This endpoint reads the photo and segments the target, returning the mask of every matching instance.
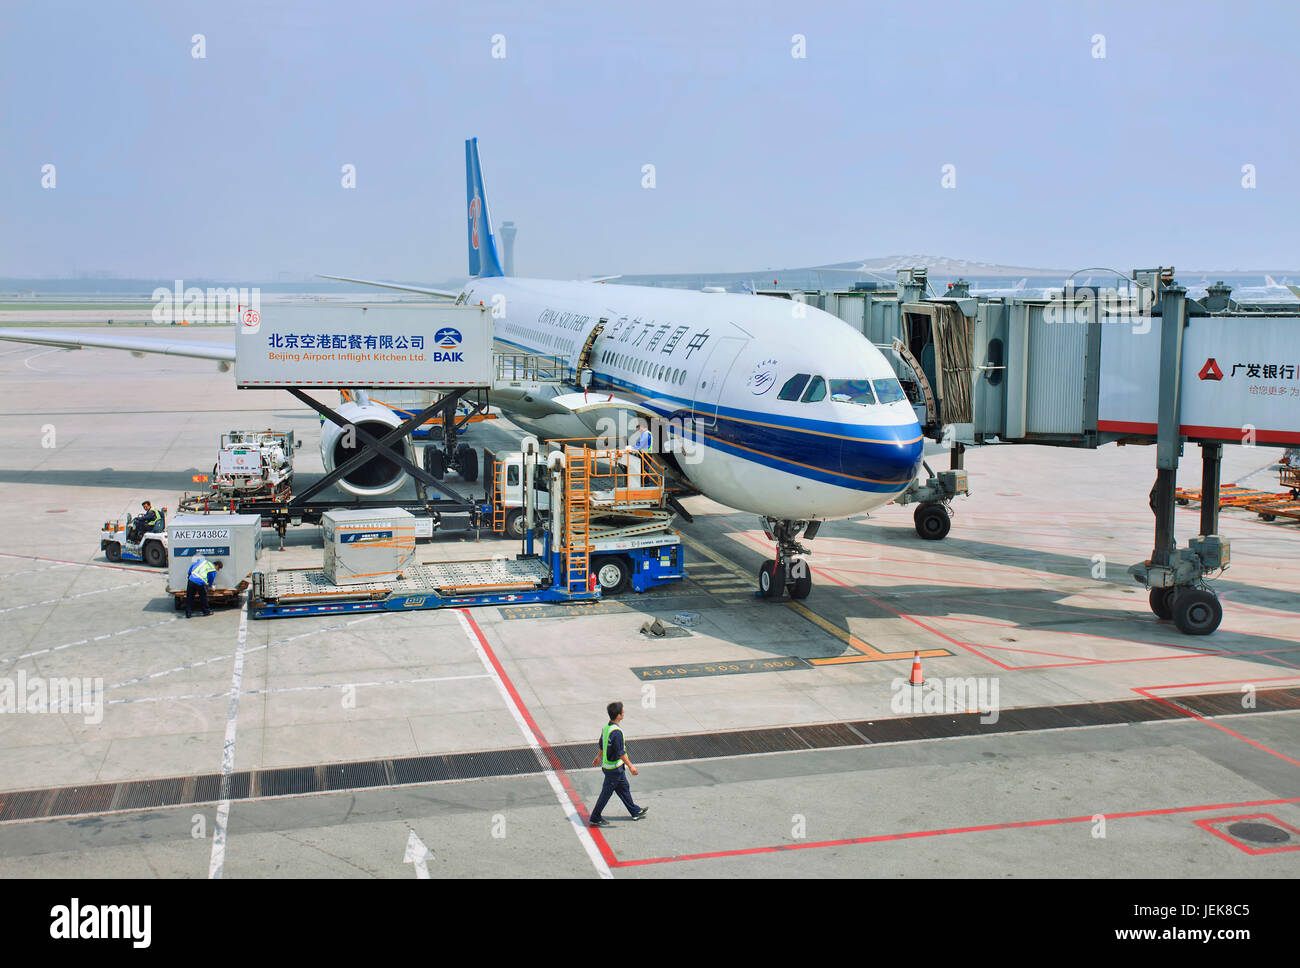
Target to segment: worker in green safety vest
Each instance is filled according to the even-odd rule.
[[[204,616],[212,615],[208,602],[208,589],[214,584],[217,572],[223,567],[223,562],[219,560],[214,563],[197,554],[189,567],[186,595],[186,619],[191,617],[194,601],[198,599]]]
[[[598,752],[591,765],[602,767],[604,780],[601,792],[590,816],[590,825],[598,827],[608,826],[609,822],[602,818],[601,811],[616,792],[634,820],[640,820],[647,814],[648,808],[638,807],[633,801],[624,766],[634,775],[639,774],[627,755],[620,723],[624,715],[622,702],[614,701],[607,706],[609,721],[602,731],[598,744]]]

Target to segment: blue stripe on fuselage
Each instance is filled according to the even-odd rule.
[[[924,449],[918,423],[898,425],[847,424],[719,406],[716,419],[693,409],[691,400],[654,390],[593,370],[593,391],[601,389],[623,391],[642,398],[642,403],[666,419],[678,421],[676,433],[694,416],[701,422],[695,426],[706,444],[730,455],[814,481],[874,493],[902,491],[918,471]],[[529,348],[498,337],[498,341],[533,353]]]

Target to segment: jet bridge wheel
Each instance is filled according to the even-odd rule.
[[[758,579],[760,595],[765,598],[781,598],[785,595],[786,575],[786,567],[771,559],[765,560],[759,571]]]
[[[920,504],[914,512],[914,523],[916,531],[921,538],[929,540],[940,540],[947,536],[951,527],[951,518],[946,508],[941,504]]]
[[[1177,590],[1174,586],[1167,588],[1152,588],[1149,593],[1149,605],[1152,612],[1161,620],[1170,620],[1172,616],[1172,606]]]
[[[1181,591],[1174,600],[1172,606],[1172,617],[1179,631],[1191,635],[1204,635],[1212,633],[1219,626],[1222,616],[1222,607],[1216,595],[1207,589],[1199,588],[1186,588]]]

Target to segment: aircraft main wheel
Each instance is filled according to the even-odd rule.
[[[622,558],[610,556],[592,558],[591,568],[595,575],[603,596],[612,597],[620,594],[627,589],[631,581],[631,575],[626,561]]]
[[[122,553],[121,544],[112,542],[107,545],[105,551],[108,562],[120,562],[122,558]]]
[[[1172,603],[1172,617],[1179,631],[1191,635],[1204,635],[1212,633],[1219,626],[1222,616],[1222,607],[1214,593],[1200,588],[1185,589]]]
[[[477,452],[470,446],[461,444],[455,452],[455,463],[456,469],[462,479],[468,483],[473,483],[478,479],[479,464]]]
[[[142,548],[142,557],[145,564],[151,567],[162,567],[166,565],[167,561],[167,551],[159,541],[147,541]]]
[[[940,540],[947,536],[951,527],[951,519],[945,507],[940,504],[922,504],[914,511],[914,523],[918,535],[924,539],[931,540]]]
[[[430,445],[423,448],[423,464],[424,470],[437,480],[443,480],[446,470],[446,463],[444,454],[434,446]]]
[[[507,512],[504,525],[504,532],[507,537],[514,540],[520,540],[524,537],[525,527],[524,509],[516,508]]]
[[[1159,619],[1168,620],[1172,618],[1172,603],[1175,596],[1176,588],[1170,587],[1168,588],[1152,588],[1149,593],[1149,605],[1151,610]]]
[[[789,589],[790,597],[797,600],[806,599],[811,590],[812,584],[811,572],[806,562],[801,559],[796,561],[791,571],[792,579]]]
[[[785,567],[770,559],[764,562],[759,572],[759,589],[763,598],[781,598],[785,593]]]

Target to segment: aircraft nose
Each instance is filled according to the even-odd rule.
[[[924,443],[919,424],[914,422],[906,425],[864,427],[862,438],[844,441],[841,451],[841,465],[844,473],[873,483],[895,485],[900,489],[906,486],[915,476],[921,465]]]

